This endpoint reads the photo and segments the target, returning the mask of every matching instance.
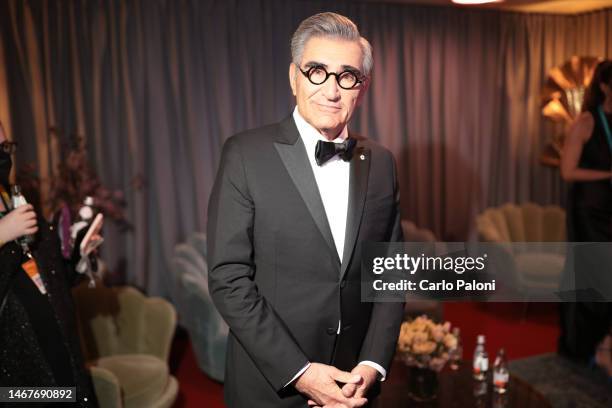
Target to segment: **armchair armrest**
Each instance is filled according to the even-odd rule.
[[[121,389],[117,377],[110,371],[104,368],[95,366],[90,366],[89,368],[92,378],[96,395],[99,403],[101,407],[110,408],[122,408],[121,395]]]

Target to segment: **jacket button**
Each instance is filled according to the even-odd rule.
[[[346,285],[346,280],[343,280],[340,285],[341,288],[344,288]]]
[[[337,330],[338,329],[334,328],[330,327],[329,329],[328,327],[326,331],[328,335],[335,335]]]

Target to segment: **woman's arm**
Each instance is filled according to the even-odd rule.
[[[5,244],[25,235],[30,235],[35,234],[38,230],[36,215],[32,206],[30,204],[19,207],[0,218],[0,248],[5,245]]]
[[[0,303],[3,301],[9,289],[11,281],[15,274],[21,270],[20,266],[22,259],[22,249],[15,243],[15,239],[25,235],[35,234],[38,230],[36,216],[31,205],[27,205],[19,207],[0,218]]]
[[[605,171],[589,169],[585,169],[578,167],[584,144],[590,139],[594,126],[594,117],[588,112],[582,112],[571,127],[565,141],[561,158],[561,175],[564,180],[569,182],[578,181],[591,181],[602,180],[612,178],[612,171]]]

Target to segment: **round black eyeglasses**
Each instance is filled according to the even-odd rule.
[[[310,82],[315,85],[320,85],[326,82],[329,76],[334,76],[338,85],[342,88],[346,90],[352,89],[360,83],[364,81],[365,77],[361,76],[360,78],[356,72],[350,70],[346,70],[340,73],[331,72],[327,72],[325,68],[321,66],[313,66],[305,70],[299,68],[303,75],[307,77]]]

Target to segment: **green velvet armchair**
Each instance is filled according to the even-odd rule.
[[[527,203],[519,205],[509,203],[499,207],[487,209],[477,216],[476,224],[479,235],[481,241],[499,244],[502,251],[507,252],[507,264],[513,266],[514,274],[514,282],[525,296],[525,300],[529,300],[530,294],[541,292],[549,293],[558,289],[565,263],[565,245],[544,246],[537,243],[563,243],[566,239],[565,211],[557,206],[542,206],[532,203]],[[530,242],[529,247],[522,248],[516,243]],[[515,243],[513,249],[509,249],[508,243]]]
[[[178,392],[178,381],[169,373],[168,362],[170,347],[176,324],[176,313],[174,307],[164,299],[145,296],[135,289],[130,287],[107,288],[98,283],[96,288],[88,288],[86,284],[76,287],[73,292],[76,305],[83,352],[91,372],[97,397],[102,408],[164,408],[172,406]]]

